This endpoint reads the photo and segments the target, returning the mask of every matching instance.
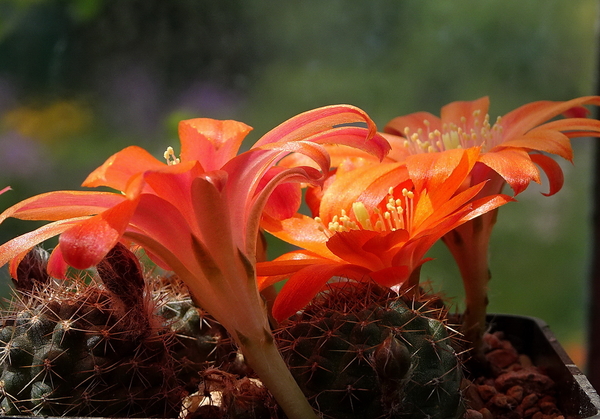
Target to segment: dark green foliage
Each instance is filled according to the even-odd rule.
[[[217,356],[226,359],[233,349],[224,329],[192,304],[190,297],[176,278],[144,278],[133,254],[119,245],[98,268],[100,278],[82,279],[72,278],[67,281],[32,281],[17,278],[17,289],[8,309],[2,313],[0,335],[0,409],[3,414],[141,417],[177,417],[183,397],[197,390],[201,377],[198,372],[213,364]],[[37,269],[21,269],[21,272],[37,272]],[[28,263],[44,258],[27,258]],[[19,289],[19,284],[26,284],[26,289]]]
[[[461,396],[462,366],[452,346],[453,333],[445,325],[446,312],[437,299],[417,300],[401,296],[372,284],[349,283],[333,288],[316,299],[275,334],[284,356],[301,387],[315,408],[328,418],[357,418],[448,419],[460,417],[462,413]]]

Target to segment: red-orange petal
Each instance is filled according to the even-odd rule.
[[[308,250],[327,258],[337,258],[326,246],[327,238],[324,232],[319,230],[319,225],[314,219],[302,214],[296,214],[292,217],[282,220],[274,219],[265,214],[261,222],[261,227],[274,236],[288,243]]]
[[[374,123],[364,111],[352,105],[332,105],[310,110],[297,115],[287,120],[267,133],[256,142],[253,148],[280,141],[286,142],[302,140],[308,137],[331,129],[336,126],[347,124],[362,122],[367,124],[369,136],[375,135],[376,131],[376,127]]]
[[[275,301],[272,312],[275,319],[281,321],[294,314],[308,304],[315,295],[322,290],[326,283],[332,278],[337,276],[350,279],[361,280],[368,274],[368,270],[358,266],[346,264],[323,262],[305,268],[292,275],[282,288]]]
[[[102,259],[116,244],[123,234],[137,206],[139,198],[134,200],[127,200],[97,215],[76,224],[61,234],[59,241],[64,258],[67,263],[77,269],[86,269],[99,263]]]
[[[513,189],[515,196],[525,190],[531,181],[535,181],[536,183],[540,183],[540,176],[537,168],[526,151],[519,149],[508,148],[493,152],[485,153],[480,156],[480,161],[487,166],[499,174],[509,185]],[[479,182],[481,179],[474,181]]]
[[[573,152],[569,138],[564,134],[558,131],[542,129],[534,129],[523,136],[504,142],[500,147],[522,148],[528,151],[541,151],[557,155],[566,159],[572,162],[573,156]]]
[[[381,285],[385,287],[391,287],[395,286],[400,285],[405,282],[408,278],[411,272],[408,266],[393,266],[375,272],[371,272],[369,275],[374,281]]]
[[[551,121],[539,126],[531,131],[540,130],[553,130],[560,131],[570,137],[572,132],[584,131],[589,136],[597,136],[600,132],[600,120],[588,118],[570,118],[566,119],[560,119]]]
[[[550,196],[558,192],[562,187],[564,183],[564,175],[562,169],[558,163],[553,159],[547,156],[542,154],[532,153],[530,156],[533,162],[539,166],[544,172],[548,178],[549,184],[549,192],[543,194],[543,195]]]
[[[144,149],[136,146],[130,146],[114,154],[102,165],[91,173],[85,180],[81,186],[90,187],[106,186],[121,191],[125,190],[131,177],[137,174],[150,170],[159,170],[166,167],[166,163],[159,161]]]
[[[336,174],[336,178],[331,184],[323,196],[319,210],[319,215],[325,223],[331,222],[334,216],[339,215],[343,208],[350,214],[353,203],[362,202],[367,208],[372,208],[378,205],[387,195],[390,187],[396,187],[408,178],[408,173],[405,166],[400,163],[382,163],[373,165],[360,167],[350,171]]]
[[[546,101],[539,101],[530,103],[522,106],[508,113],[502,117],[501,124],[503,128],[503,136],[508,139],[523,135],[530,130],[566,112],[568,113],[572,108],[583,105],[600,105],[600,96],[586,96],[562,102]]]
[[[351,231],[335,233],[327,242],[327,247],[336,255],[349,263],[362,266],[376,271],[382,267],[382,261],[379,256],[364,249],[363,245],[373,238],[379,235],[380,233],[368,230],[351,230]]]
[[[302,193],[300,183],[281,183],[275,187],[268,200],[263,211],[269,216],[276,219],[284,219],[292,217],[300,207],[302,199]],[[259,181],[258,189],[261,191],[274,176],[286,170],[286,168],[274,166]]]
[[[425,132],[437,130],[441,132],[442,130],[442,122],[440,118],[428,112],[416,112],[411,114],[395,117],[384,126],[384,133],[391,134],[401,137],[406,137],[405,128],[409,128],[409,135],[414,133],[421,129]],[[428,120],[429,126],[424,122]]]
[[[49,258],[47,267],[47,271],[50,276],[54,278],[61,279],[65,279],[68,269],[68,265],[64,259],[60,245],[59,243],[53,250]]]
[[[406,164],[410,177],[413,181],[417,190],[421,190],[426,189],[436,202],[443,202],[449,199],[461,185],[472,169],[476,162],[479,156],[479,147],[472,147],[465,149],[450,149],[442,152],[417,154],[407,157]]]
[[[78,223],[86,219],[85,217],[63,220],[47,224],[33,231],[26,233],[0,245],[0,266],[2,266],[14,258],[22,258],[30,249],[48,239],[58,235],[67,230],[74,224]]]
[[[296,250],[282,255],[271,261],[261,262],[257,262],[256,269],[258,278],[257,282],[259,291],[279,281],[273,281],[272,277],[287,278],[292,274],[306,267],[321,263],[335,263],[336,261],[329,260],[309,251],[303,250]]]
[[[440,116],[443,124],[453,124],[459,127],[467,126],[466,127],[474,126],[474,119],[479,119],[480,123],[488,112],[489,106],[489,97],[483,97],[472,101],[458,101],[450,103],[442,107]]]
[[[190,161],[194,160],[199,161],[206,171],[216,170],[221,168],[225,163],[236,155],[244,139],[253,128],[243,123],[232,120],[218,120],[206,118],[197,118],[179,122],[179,135],[181,143],[181,152],[180,157],[182,161]]]
[[[83,216],[97,214],[124,201],[126,199],[123,195],[109,192],[75,191],[55,191],[34,196],[20,202],[5,210],[0,216],[0,223],[7,218],[12,217],[24,220],[37,220],[54,221]]]

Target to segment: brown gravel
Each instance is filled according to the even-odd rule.
[[[505,340],[501,332],[485,335],[485,340],[489,349],[485,356],[491,365],[491,377],[480,377],[472,381],[466,381],[465,395],[468,400],[468,409],[464,419],[566,419],[556,405],[554,389],[554,382],[543,371],[536,367],[526,355],[519,354],[509,341]]]

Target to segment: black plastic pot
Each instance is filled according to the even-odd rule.
[[[531,357],[534,364],[544,369],[555,382],[558,387],[559,406],[567,418],[580,419],[600,419],[600,397],[587,378],[571,360],[557,340],[546,323],[538,318],[524,316],[497,314],[488,316],[488,321],[493,331],[503,331],[505,335],[513,344],[518,351]]]

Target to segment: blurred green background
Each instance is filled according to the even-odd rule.
[[[285,2],[270,0],[0,0],[0,188],[11,184],[13,191],[0,196],[1,210],[33,194],[58,189],[77,189],[85,176],[111,154],[130,144],[142,145],[159,157],[168,145],[177,146],[176,122],[191,116],[241,120],[256,128],[247,139],[250,143],[281,121],[308,109],[333,103],[350,103],[365,109],[380,127],[395,116],[421,110],[438,114],[440,106],[455,100],[471,100],[488,94],[491,98],[491,119],[527,102],[544,99],[565,100],[595,92],[597,0],[453,0],[310,0]],[[533,187],[518,197],[520,201],[502,208],[491,247],[492,282],[490,311],[533,315],[544,319],[579,363],[584,345],[589,248],[591,176],[593,141],[586,139],[575,139],[575,166],[565,163],[566,185],[558,195],[547,199],[539,193],[548,189]],[[457,271],[443,246],[436,246],[431,254],[437,259],[425,265],[424,274],[460,308],[461,298]],[[1,242],[33,228],[35,224],[8,220],[0,226]],[[3,270],[1,281],[6,296],[9,279]],[[283,248],[272,246],[272,256]]]

